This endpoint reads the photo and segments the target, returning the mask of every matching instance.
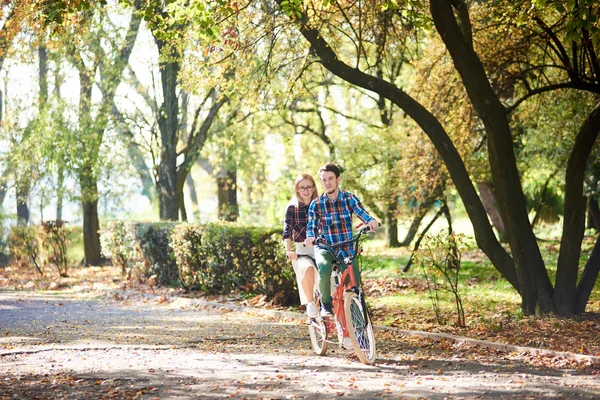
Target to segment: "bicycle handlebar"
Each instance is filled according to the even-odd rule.
[[[320,246],[326,249],[336,259],[341,260],[338,256],[339,256],[339,251],[335,255],[332,249],[340,247],[347,244],[353,243],[355,244],[354,249],[354,257],[348,257],[350,261],[354,259],[358,253],[358,242],[360,238],[363,234],[374,232],[375,231],[370,229],[369,225],[365,224],[359,224],[357,227],[358,230],[355,238],[344,241],[331,245],[326,243],[316,242],[315,245]]]

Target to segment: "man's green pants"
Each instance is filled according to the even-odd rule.
[[[315,247],[314,254],[315,252],[315,260],[317,264],[319,276],[318,282],[321,295],[322,303],[326,303],[331,304],[332,300],[331,293],[331,282],[332,264],[334,258],[329,251],[319,247]],[[357,262],[355,258],[352,263],[357,286],[360,287],[361,281]],[[342,263],[338,266],[340,274],[346,269],[346,264]]]

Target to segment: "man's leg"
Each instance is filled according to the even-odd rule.
[[[352,263],[355,280],[356,283],[358,288],[362,287],[361,286],[361,278],[358,263],[356,259],[354,259]]]
[[[330,284],[331,278],[332,267],[332,263],[333,259],[330,253],[326,250],[316,247],[315,248],[315,259],[318,267],[319,277],[318,281],[320,293],[321,293],[322,303],[331,304],[332,301]]]

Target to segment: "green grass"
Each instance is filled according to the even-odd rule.
[[[68,242],[67,247],[67,253],[70,265],[78,265],[84,258],[83,235],[83,230],[81,226],[72,226],[68,228],[68,234],[67,238]]]
[[[368,297],[369,304],[376,309],[382,310],[380,314],[383,323],[396,323],[404,316],[416,315],[423,320],[434,323],[435,317],[422,267],[415,262],[407,273],[400,272],[410,258],[410,249],[386,249],[381,240],[372,240],[365,243],[362,258],[362,275],[365,279],[404,280],[411,281],[409,286]],[[522,318],[521,299],[516,291],[499,273],[479,249],[463,249],[459,277],[458,291],[464,306],[467,325],[472,323],[492,321],[498,318]],[[553,285],[556,272],[556,262],[560,243],[556,240],[540,241],[540,249],[547,266],[548,273]],[[450,324],[456,311],[453,294],[439,292],[439,308]],[[597,280],[586,310],[596,312],[600,311],[600,280]],[[580,271],[589,256],[595,237],[590,237],[585,240],[592,243],[583,246]]]

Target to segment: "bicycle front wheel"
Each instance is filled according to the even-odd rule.
[[[375,341],[372,325],[369,316],[365,311],[362,303],[357,294],[353,292],[347,292],[344,297],[344,307],[346,323],[349,335],[356,354],[362,363],[367,364],[374,364],[376,356]]]

